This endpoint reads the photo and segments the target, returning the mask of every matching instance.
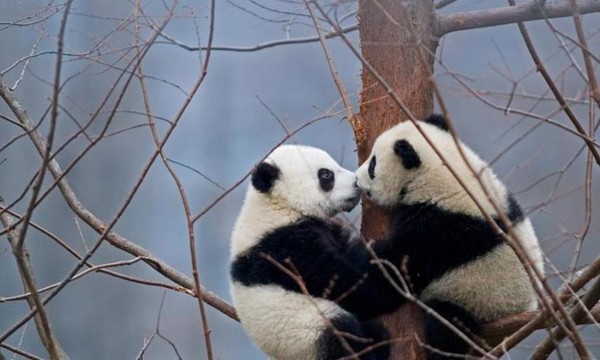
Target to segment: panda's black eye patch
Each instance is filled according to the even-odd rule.
[[[333,172],[329,169],[321,168],[320,170],[319,168],[317,175],[319,179],[319,183],[322,190],[326,192],[330,191],[333,189],[335,180],[335,176]]]
[[[370,179],[374,179],[375,175],[376,160],[376,156],[374,155],[371,159],[369,163],[368,170],[368,174],[370,178]]]

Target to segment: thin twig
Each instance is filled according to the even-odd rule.
[[[582,303],[578,303],[570,312],[569,314],[572,319],[577,322],[586,317],[590,309],[597,303],[600,298],[600,279],[596,279],[595,283],[593,284],[591,288],[582,299]],[[560,328],[555,328],[544,341],[537,346],[530,358],[532,360],[542,360],[547,358],[555,349],[558,344],[566,335]]]
[[[319,27],[318,20],[313,11],[309,3],[309,0],[303,0],[313,22],[315,30],[317,33],[331,74],[336,87],[340,95],[347,114],[347,118],[353,130],[355,136],[355,140],[358,145],[364,142],[366,135],[362,123],[353,110],[349,97],[337,72],[335,64],[331,53],[327,44],[325,35]]]
[[[596,77],[594,67],[592,63],[589,49],[581,20],[580,6],[576,0],[570,0],[571,10],[573,15],[573,19],[583,58],[586,69],[590,90],[590,96],[600,108],[600,91]]]
[[[542,311],[524,325],[517,326],[511,330],[512,334],[504,339],[504,340],[489,353],[498,357],[514,347],[536,330],[547,326],[544,325],[548,318],[546,311]],[[559,294],[561,301],[565,302],[572,298],[572,294],[576,293],[590,281],[600,274],[600,257],[598,257],[584,270],[579,277],[570,283],[565,285],[565,288]],[[514,331],[516,327],[518,330]]]
[[[558,102],[565,113],[577,130],[578,133],[585,137],[589,137],[581,124],[563,97],[539,56],[524,24],[520,21],[516,23],[523,38],[527,48],[537,68]],[[600,165],[600,156],[592,141],[584,139],[596,161],[596,163]],[[508,3],[512,6],[516,6],[514,0],[508,0]],[[549,4],[545,9],[547,17],[551,17],[548,11]],[[595,2],[600,10],[600,2],[596,1]]]
[[[34,355],[26,352],[5,342],[0,342],[0,347],[4,348],[14,353],[24,357],[25,358],[35,360],[43,360],[43,358]],[[0,359],[4,359],[3,358],[0,353]]]
[[[254,52],[284,45],[303,44],[316,42],[320,41],[318,36],[312,36],[310,37],[305,37],[273,41],[267,42],[253,46],[246,47],[226,46],[213,46],[211,51],[222,52]],[[167,42],[157,41],[157,43],[164,43],[173,44],[189,51],[207,50],[207,47],[189,46],[173,39],[171,39]],[[355,24],[341,29],[341,33],[349,33],[358,30],[358,25]],[[336,31],[332,31],[324,35],[327,40],[339,36],[340,32]]]
[[[29,254],[25,244],[18,245],[19,235],[19,231],[13,229],[6,234],[14,254],[25,290],[30,292],[26,298],[30,309],[39,309],[38,313],[34,320],[41,342],[47,350],[52,359],[64,360],[69,359],[58,341],[54,336],[51,330],[51,326],[45,309],[42,304],[38,290],[36,280],[34,276]],[[6,212],[0,216],[0,221],[6,229],[14,223],[13,217]],[[0,199],[0,206],[4,207],[2,200]]]
[[[113,271],[100,268],[99,267],[98,272],[104,273],[110,276],[131,282],[149,286],[158,287],[187,294],[191,296],[195,296],[192,290],[182,287],[143,279],[123,274]],[[51,239],[70,254],[80,261],[82,256],[74,249],[54,234],[38,224],[34,222],[30,222],[30,226]],[[8,297],[0,297],[0,303],[4,302],[20,300],[26,299],[30,294],[26,292],[25,294]],[[5,211],[12,216],[18,219],[23,217],[11,210],[9,210],[0,206],[0,210]],[[56,283],[37,290],[41,293],[53,289],[61,283]],[[147,260],[155,264],[159,264],[154,258],[147,258]],[[90,262],[86,262],[85,265],[89,267],[97,266]],[[84,241],[83,244],[87,252],[89,250]],[[144,259],[141,255],[137,257]]]
[[[49,301],[67,284],[75,273],[89,258],[101,243],[101,240],[106,239],[114,246],[136,255],[154,259],[151,253],[135,244],[128,241],[119,235],[110,231],[121,213],[122,213],[141,184],[141,180],[149,170],[159,153],[155,152],[146,166],[140,178],[134,187],[123,207],[119,210],[111,223],[106,225],[85,208],[81,204],[64,178],[64,174],[55,160],[50,161],[49,169],[55,179],[59,179],[58,184],[63,196],[69,205],[78,216],[100,234],[100,238],[61,284],[43,302]],[[148,263],[155,269],[174,281],[188,288],[193,288],[193,281],[158,259],[156,262]],[[15,97],[9,92],[3,91],[6,87],[0,77],[0,93],[21,123],[31,127],[31,121]],[[204,291],[206,301],[230,317],[236,318],[235,311],[231,306],[209,291]],[[182,116],[190,101],[192,96],[198,89],[200,83],[196,83],[193,90],[180,109],[173,124],[161,142],[161,148],[163,147],[173,130],[177,122]],[[34,315],[36,311],[31,311],[12,326],[0,336],[0,343],[25,323]],[[33,136],[32,139],[37,148],[44,148],[44,141],[38,136]],[[157,35],[155,33],[149,44],[153,43]],[[166,26],[168,19],[160,26]],[[145,51],[149,50],[148,46]]]
[[[147,93],[143,75],[141,63],[138,66],[138,76],[142,90],[143,99],[145,108],[155,144],[160,154],[161,160],[175,182],[177,188],[183,205],[187,223],[192,270],[194,282],[194,291],[198,301],[202,326],[204,335],[205,345],[208,360],[213,360],[212,344],[210,336],[210,331],[206,314],[200,281],[196,253],[196,240],[190,205],[184,187],[178,176],[172,168],[161,146],[160,139],[156,130],[155,122],[152,115],[152,111]],[[210,56],[210,46],[212,42],[214,30],[215,1],[211,0],[211,16],[208,42],[209,46],[198,82],[199,85],[206,78]],[[138,0],[137,7],[141,6]],[[138,55],[141,55],[139,48]]]
[[[310,295],[307,286],[302,277],[289,257],[284,260],[285,265],[275,259],[269,254],[260,252],[261,257],[276,267],[296,283],[299,288],[301,294]],[[355,353],[344,337],[333,325],[330,320],[321,310],[314,300],[314,296],[307,296],[307,299],[312,302],[324,322],[325,322],[327,327],[331,328],[345,350],[350,354],[349,359],[360,360],[357,353]]]
[[[57,59],[55,72],[50,127],[42,159],[42,163],[36,181],[32,187],[32,195],[23,219],[23,224],[19,230],[10,232],[7,237],[12,237],[11,244],[25,287],[32,294],[28,300],[31,310],[37,311],[36,324],[42,343],[46,348],[52,360],[61,360],[69,358],[64,351],[52,333],[50,322],[38,292],[33,273],[24,244],[30,220],[33,214],[46,172],[49,166],[58,115],[58,109],[63,50],[65,29],[72,0],[68,0],[64,12],[60,25],[57,48]],[[5,227],[9,227],[12,220],[5,215],[1,220]]]

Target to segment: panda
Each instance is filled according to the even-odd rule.
[[[233,302],[245,331],[266,354],[277,360],[333,360],[356,354],[362,359],[382,360],[388,358],[387,331],[378,321],[368,320],[376,314],[393,308],[394,304],[385,300],[393,298],[377,291],[380,286],[364,281],[370,266],[366,247],[357,234],[331,217],[337,213],[352,210],[360,200],[361,192],[357,186],[355,173],[343,168],[324,151],[316,148],[298,145],[282,145],[277,148],[262,162],[255,167],[245,199],[232,233],[230,279]]]
[[[486,220],[472,199],[412,123],[405,122],[392,127],[377,138],[369,156],[356,172],[359,186],[373,203],[390,210],[390,232],[386,238],[375,242],[373,250],[381,257],[394,264],[402,274],[414,295],[426,305],[468,335],[477,334],[480,325],[514,313],[536,309],[537,298],[524,268],[514,252]],[[480,204],[502,229],[506,229],[481,186],[483,185],[492,199],[510,219],[514,231],[538,271],[543,274],[543,259],[538,240],[529,219],[525,217],[517,202],[484,161],[465,145],[459,142],[466,159],[478,175],[478,180],[464,161],[443,117],[439,115],[431,115],[423,121],[418,121],[420,128],[442,154]],[[467,354],[470,350],[469,345],[433,315],[425,314],[424,340],[428,350],[428,359],[452,359],[451,354]]]

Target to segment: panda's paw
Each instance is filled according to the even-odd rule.
[[[366,338],[373,339],[372,343],[366,348],[370,350],[359,358],[366,360],[385,360],[389,358],[390,347],[388,342],[390,338],[389,333],[380,321],[374,320],[363,322],[363,329]]]
[[[319,346],[321,355],[318,359],[331,360],[344,358],[358,353],[360,360],[387,360],[389,356],[389,335],[387,331],[379,321],[374,320],[362,322],[352,315],[347,313],[331,319],[331,324],[333,328],[326,329],[321,338]],[[348,352],[350,348],[353,352]]]

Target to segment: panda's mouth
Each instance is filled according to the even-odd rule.
[[[361,196],[361,192],[357,192],[356,194],[348,198],[344,199],[342,207],[343,212],[344,211],[350,211],[357,205],[360,200]]]

